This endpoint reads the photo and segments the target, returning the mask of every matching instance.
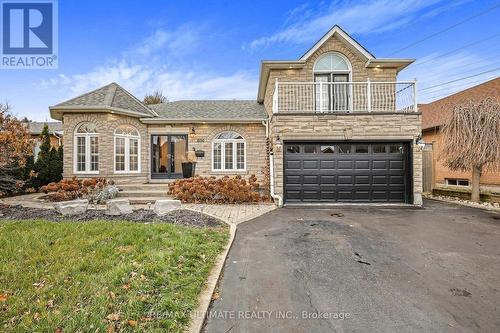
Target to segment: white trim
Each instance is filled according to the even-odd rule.
[[[121,125],[126,126],[132,127],[136,131],[137,135],[132,135],[116,134],[116,130],[121,127],[119,126],[114,130],[113,144],[113,170],[115,174],[137,174],[141,172],[141,139],[139,131],[135,127],[131,125]],[[116,138],[124,138],[124,164],[125,170],[116,170]],[[138,170],[130,170],[130,140],[135,138],[138,142],[137,160]]]
[[[80,123],[75,129],[73,143],[73,173],[76,174],[93,174],[91,175],[99,174],[100,165],[100,153],[99,144],[100,142],[98,133],[78,133],[76,132],[81,125]],[[95,136],[98,140],[98,144],[97,148],[98,152],[97,154],[98,158],[98,162],[97,166],[98,170],[94,171],[90,171],[91,165],[91,159],[90,138]],[[78,170],[78,140],[79,136],[85,138],[85,170],[81,171]]]
[[[235,172],[246,172],[247,170],[246,165],[247,167],[247,146],[246,141],[243,137],[243,139],[213,139],[211,145],[211,172],[224,172],[228,173]],[[225,144],[227,143],[232,143],[232,148],[233,158],[232,162],[233,166],[233,169],[226,169],[225,164],[225,149],[226,151]],[[237,143],[242,143],[244,144],[243,148],[244,152],[244,169],[237,169]],[[221,143],[221,169],[214,169],[215,160],[214,147],[215,143]],[[216,137],[221,134],[229,131],[223,131],[216,135]],[[232,131],[236,133],[242,137],[238,132]]]
[[[324,35],[309,51],[300,58],[300,60],[306,60],[313,54],[329,39],[335,34],[337,34],[341,37],[358,51],[369,60],[375,58],[356,41],[346,33],[342,29],[335,25],[331,30]]]

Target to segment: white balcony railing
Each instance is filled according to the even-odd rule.
[[[373,82],[369,81],[363,82],[283,82],[276,80],[273,98],[273,113],[306,113],[310,112],[327,113],[381,112],[398,113],[417,112],[416,95],[416,81],[386,82]]]

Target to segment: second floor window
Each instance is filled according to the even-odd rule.
[[[349,83],[351,75],[351,65],[345,57],[337,53],[326,53],[318,58],[314,66],[315,96],[315,110],[321,112],[326,112],[330,111],[345,112],[349,111],[349,101],[352,88]]]

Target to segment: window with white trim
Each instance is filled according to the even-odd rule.
[[[233,131],[227,131],[221,133],[214,138],[212,145],[212,169],[215,171],[242,171],[246,170],[246,143],[241,135]]]
[[[74,152],[75,152],[74,157],[75,164],[74,165],[74,171],[77,173],[99,173],[99,141],[97,128],[95,124],[87,122],[79,125],[75,131],[75,138],[74,143],[75,147]]]
[[[122,125],[117,127],[114,134],[115,156],[115,172],[120,173],[127,173],[140,172],[140,135],[135,127],[128,125]]]

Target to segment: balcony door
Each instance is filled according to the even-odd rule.
[[[348,83],[349,81],[349,74],[327,73],[323,73],[319,74],[315,74],[314,77],[316,83],[315,88],[316,112],[348,112],[349,110],[350,88]]]
[[[151,140],[151,179],[174,178],[182,178],[182,167],[181,163],[186,160],[187,146],[187,135],[152,135]]]

